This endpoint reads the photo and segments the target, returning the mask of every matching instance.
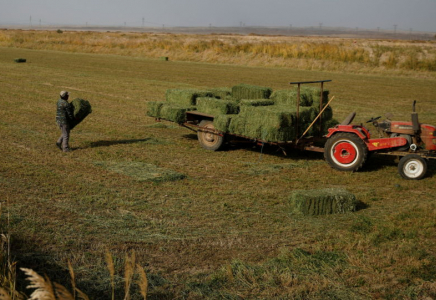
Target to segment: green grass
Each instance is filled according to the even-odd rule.
[[[146,115],[147,101],[164,101],[166,89],[207,89],[244,83],[271,87],[275,90],[289,88],[289,81],[333,79],[328,85],[335,119],[342,120],[352,111],[357,111],[356,124],[391,111],[397,120],[409,120],[413,99],[418,100],[417,109],[421,123],[436,124],[436,79],[334,73],[276,68],[210,64],[115,56],[6,48],[0,48],[0,200],[2,204],[1,231],[10,233],[13,257],[21,267],[31,268],[59,283],[68,285],[67,263],[70,259],[76,273],[78,287],[94,299],[108,299],[110,292],[104,254],[109,248],[121,274],[124,255],[134,248],[139,265],[146,266],[150,282],[149,299],[189,299],[216,298],[283,299],[291,296],[297,299],[402,299],[415,299],[435,296],[436,241],[435,165],[431,162],[427,178],[418,182],[401,180],[393,160],[375,156],[361,173],[347,173],[332,170],[318,153],[287,151],[288,156],[273,146],[232,145],[228,151],[208,152],[200,147],[195,134],[168,122],[157,123]],[[310,190],[324,188],[345,188],[367,207],[354,213],[306,218],[289,214],[288,198],[293,190]],[[55,104],[60,90],[69,90],[72,99],[77,97],[89,100],[93,111],[71,134],[72,153],[64,154],[54,144],[60,133],[55,123]],[[94,162],[133,163],[157,167],[186,175],[182,180],[156,182],[138,179],[100,167]],[[27,57],[27,64],[14,64],[15,57]]]

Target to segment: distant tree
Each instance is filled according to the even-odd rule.
[[[59,34],[63,33],[63,31],[59,29],[58,28],[57,33],[61,33]]]

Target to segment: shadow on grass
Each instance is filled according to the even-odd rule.
[[[82,147],[73,148],[73,150],[84,149],[100,147],[106,147],[114,145],[125,144],[143,143],[154,144],[162,144],[166,143],[162,141],[155,138],[143,138],[145,139],[140,139],[120,140],[104,140],[93,142],[91,142],[86,145]]]

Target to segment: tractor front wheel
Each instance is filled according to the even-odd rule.
[[[324,153],[324,157],[331,167],[341,171],[357,171],[363,166],[366,161],[368,153],[367,147],[363,140],[356,135],[351,133],[337,133],[328,139],[325,145]]]
[[[215,129],[215,128],[212,121],[208,120],[202,120],[199,125],[200,129],[198,130],[197,135],[200,145],[205,149],[215,151],[222,149],[224,145],[224,136],[214,133]]]
[[[410,154],[401,158],[398,165],[398,171],[401,176],[405,179],[414,180],[418,180],[422,179],[425,175],[427,171],[427,163],[425,159],[420,156],[416,154]]]

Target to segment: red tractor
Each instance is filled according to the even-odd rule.
[[[362,125],[352,125],[351,123],[355,116],[354,112],[349,115],[342,123],[332,128],[328,129],[327,139],[324,150],[324,156],[326,160],[333,168],[343,171],[357,171],[364,165],[369,153],[375,153],[402,157],[399,162],[398,167],[399,174],[406,179],[421,179],[425,176],[427,169],[427,159],[436,158],[436,126],[418,123],[418,115],[415,111],[415,107],[416,101],[414,101],[411,122],[399,121],[392,121],[388,118],[382,122],[378,121],[380,117],[372,118],[366,122],[371,123],[376,127],[380,137],[372,139],[369,130]]]

